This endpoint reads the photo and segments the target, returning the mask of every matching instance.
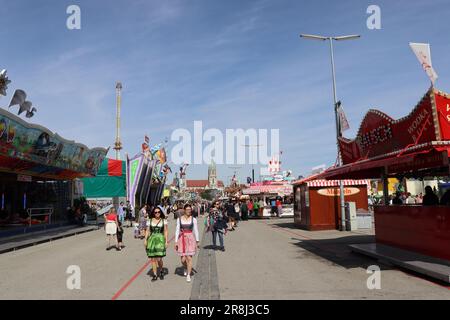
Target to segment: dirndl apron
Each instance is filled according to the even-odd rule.
[[[157,258],[166,256],[166,240],[164,234],[164,222],[162,218],[156,226],[152,226],[151,221],[150,222],[150,228],[151,234],[147,241],[147,246],[146,248],[148,258]]]
[[[196,239],[193,233],[194,223],[194,217],[191,218],[191,223],[187,225],[183,224],[180,217],[180,233],[179,237],[177,241],[177,254],[180,256],[195,256],[197,248],[197,244]]]

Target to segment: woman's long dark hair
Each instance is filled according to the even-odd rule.
[[[155,211],[157,208],[160,212],[160,215],[161,219],[166,219],[165,215],[163,211],[160,207],[157,206],[156,208],[155,206],[151,212],[150,217],[151,219],[155,218]]]

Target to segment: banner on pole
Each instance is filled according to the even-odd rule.
[[[430,44],[426,43],[410,43],[409,45],[415,54],[431,81],[433,86],[438,77],[437,73],[435,71],[432,66],[431,55]]]

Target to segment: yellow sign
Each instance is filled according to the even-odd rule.
[[[332,197],[336,197],[340,195],[340,189],[338,188],[325,188],[323,189],[319,189],[318,192],[320,195]],[[344,188],[344,195],[346,196],[350,196],[358,193],[361,191],[357,188]]]

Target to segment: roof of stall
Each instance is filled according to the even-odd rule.
[[[95,176],[100,165],[109,150],[102,148],[89,149],[86,145],[67,140],[57,134],[42,126],[28,123],[22,119],[5,110],[0,107],[0,171],[54,179],[61,180],[68,180],[80,177],[84,177]]]
[[[339,138],[339,144],[344,165],[340,167],[333,167],[318,175],[317,179],[359,179],[374,178],[379,179],[382,175],[391,176],[399,175],[416,177],[449,175],[450,131],[450,95],[431,87],[410,114],[396,121],[381,111],[370,110],[363,119],[355,139]]]

